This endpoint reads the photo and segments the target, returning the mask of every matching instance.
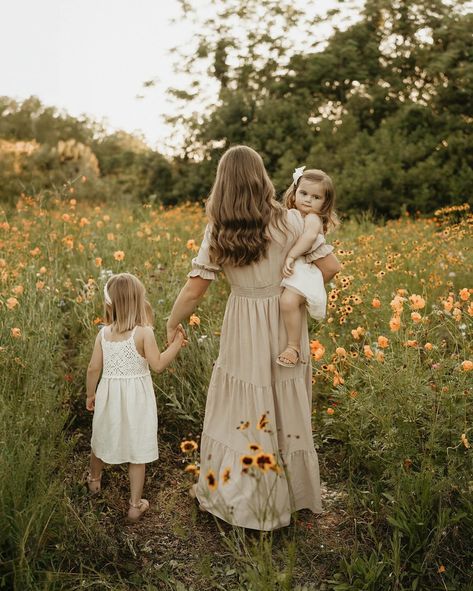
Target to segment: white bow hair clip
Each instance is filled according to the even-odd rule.
[[[305,170],[306,166],[301,166],[303,167],[295,168],[293,175],[294,185],[297,185],[298,180],[303,176],[304,168]]]
[[[106,304],[111,306],[112,305],[112,301],[109,294],[107,287],[107,286],[108,281],[104,286],[104,296],[105,302]]]

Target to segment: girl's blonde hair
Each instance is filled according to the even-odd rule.
[[[109,302],[105,301],[105,321],[107,325],[113,324],[119,333],[125,332],[132,329],[136,326],[153,326],[153,314],[151,306],[146,298],[145,288],[141,281],[135,276],[129,273],[121,273],[111,276],[106,285],[106,292],[109,298]]]
[[[335,211],[335,201],[336,197],[335,190],[332,179],[324,171],[316,169],[310,169],[304,171],[301,177],[286,190],[283,200],[285,206],[289,209],[296,209],[295,201],[296,191],[302,179],[313,182],[321,183],[324,197],[324,202],[318,215],[320,216],[322,220],[324,233],[336,228],[340,223],[339,219]]]
[[[272,222],[281,230],[287,229],[285,218],[286,213],[281,204],[276,201],[274,187],[267,173],[261,156],[250,147],[241,145],[228,149],[221,158],[218,165],[215,181],[206,205],[206,209],[211,227],[210,245],[209,250],[211,260],[219,265],[229,264],[233,266],[244,266],[258,261],[265,256],[270,240],[266,227]]]

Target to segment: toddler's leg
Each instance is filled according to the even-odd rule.
[[[99,492],[101,488],[101,477],[104,463],[101,459],[97,458],[93,452],[91,452],[90,459],[90,472],[87,478],[88,486],[90,492],[95,493]]]
[[[303,311],[302,307],[305,303],[305,298],[301,295],[289,289],[285,288],[280,298],[280,306],[288,337],[288,344],[286,350],[280,354],[279,359],[283,365],[287,365],[292,366],[296,364],[298,360],[298,356],[295,352],[300,353],[300,344],[302,327]]]
[[[128,513],[128,520],[134,522],[138,520],[141,516],[149,507],[149,502],[141,497],[143,491],[145,476],[145,464],[134,464],[130,463],[129,466],[130,490],[130,507]]]

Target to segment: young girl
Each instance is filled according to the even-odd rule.
[[[87,393],[86,408],[90,411],[94,410],[91,446],[90,471],[87,479],[89,489],[93,494],[100,491],[102,470],[105,464],[129,463],[130,493],[128,520],[135,523],[149,507],[149,502],[141,497],[145,475],[145,464],[158,459],[157,430],[157,409],[149,367],[160,373],[173,361],[185,343],[182,327],[176,331],[173,341],[161,355],[152,330],[153,317],[151,307],[145,298],[145,288],[138,278],[128,273],[121,273],[111,277],[104,288],[106,326],[102,328],[97,336],[87,373]]]
[[[326,308],[326,295],[322,273],[313,262],[330,254],[334,248],[325,243],[324,233],[332,227],[336,227],[339,222],[334,210],[335,192],[332,181],[328,175],[320,170],[312,169],[304,171],[305,166],[295,170],[293,177],[294,181],[284,195],[284,204],[289,209],[297,209],[304,218],[304,232],[289,252],[284,265],[283,272],[284,278],[281,285],[285,288],[280,298],[280,306],[288,336],[287,348],[277,357],[277,363],[285,367],[293,367],[299,362],[303,307],[303,303],[314,320],[325,318]],[[309,252],[305,257],[300,256]]]

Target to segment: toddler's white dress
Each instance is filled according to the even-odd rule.
[[[314,263],[317,259],[322,258],[333,252],[333,246],[326,244],[324,234],[318,234],[310,252],[307,254],[297,258],[294,263],[293,274],[289,277],[283,279],[280,285],[298,293],[306,298],[306,307],[311,317],[318,320],[325,318],[326,314],[327,297],[322,274],[320,270]]]
[[[109,341],[105,339],[104,332],[105,328],[101,328],[101,342],[103,353],[103,372],[96,392],[95,409],[93,418],[91,448],[96,456],[108,464],[133,463],[139,464],[155,461],[158,457],[157,428],[157,405],[148,363],[137,351],[134,338],[136,326],[129,338],[123,341]]]

